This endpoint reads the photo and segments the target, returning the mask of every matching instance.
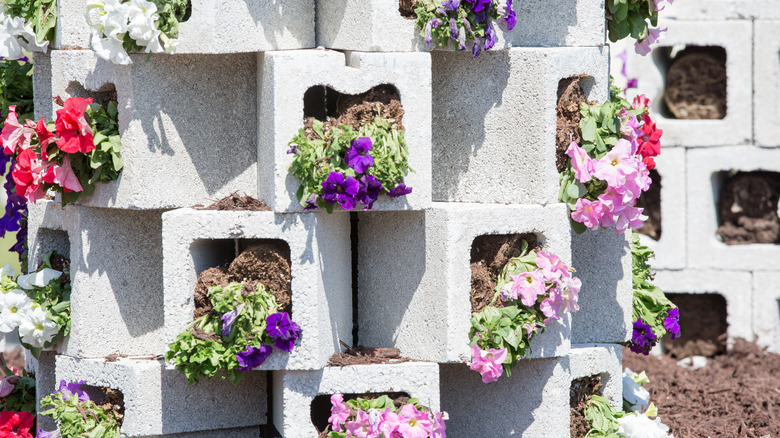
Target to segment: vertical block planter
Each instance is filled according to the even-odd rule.
[[[762,61],[754,63],[753,78],[754,93],[753,98],[755,144],[760,146],[775,147],[779,145],[778,139],[780,135],[780,107],[777,103],[780,99],[780,86],[777,79],[780,75],[780,10],[775,21],[768,21],[758,20],[754,22],[754,59]]]
[[[105,97],[115,90],[119,111],[119,130],[121,135],[124,169],[117,181],[97,184],[94,194],[79,200],[81,205],[133,209],[174,208],[204,203],[211,199],[218,199],[238,190],[253,196],[257,194],[256,103],[256,58],[248,54],[201,56],[180,56],[154,55],[147,62],[146,55],[131,55],[135,62],[129,66],[118,66],[98,58],[92,51],[78,50],[52,51],[50,58],[51,89],[35,88],[36,102],[48,100],[53,96]],[[220,87],[212,86],[211,78],[220,78]],[[231,75],[223,74],[226,65],[230,65]],[[55,108],[49,114],[41,114],[53,120]]]
[[[596,375],[600,376],[603,386],[602,395],[610,400],[611,404],[617,409],[622,409],[622,393],[623,389],[622,380],[622,346],[613,344],[582,344],[573,345],[568,355],[569,359],[570,381]]]
[[[556,167],[556,113],[558,84],[561,79],[585,73],[591,80],[585,81],[589,100],[604,101],[608,96],[608,49],[603,47],[585,48],[528,49],[516,48],[505,51],[486,52],[477,59],[437,52],[432,53],[434,82],[433,97],[433,197],[434,201],[490,203],[543,204],[558,202],[559,176]]]
[[[313,418],[312,407],[316,396],[324,396],[328,399],[326,403],[330,407],[329,396],[336,393],[363,395],[365,394],[406,393],[411,397],[418,398],[423,405],[434,411],[440,411],[439,380],[439,365],[434,363],[409,362],[397,364],[358,365],[343,367],[327,367],[314,371],[273,371],[272,376],[273,412],[273,424],[284,438],[318,438],[318,431],[312,422]]]
[[[292,212],[304,210],[295,196],[300,182],[287,171],[294,157],[287,153],[289,143],[303,126],[303,117],[306,111],[304,97],[309,88],[326,86],[344,94],[359,94],[379,85],[393,85],[398,92],[404,111],[405,137],[409,152],[409,165],[414,171],[406,176],[405,183],[415,190],[409,195],[396,199],[381,197],[374,206],[373,210],[419,210],[431,206],[431,103],[430,55],[426,53],[345,53],[323,50],[266,52],[258,55],[259,101],[259,155],[260,195],[275,212]]]
[[[232,259],[234,239],[277,239],[286,242],[290,249],[292,284],[292,317],[302,327],[302,337],[291,354],[274,352],[259,369],[286,369],[309,370],[323,368],[334,353],[340,352],[339,341],[351,342],[352,330],[352,303],[350,233],[349,214],[276,214],[271,212],[205,211],[182,209],[163,214],[163,254],[165,325],[163,341],[166,345],[192,322],[195,305],[193,296],[197,275],[204,270]]]
[[[402,356],[415,359],[442,362],[461,362],[470,357],[468,333],[471,327],[471,281],[470,256],[475,238],[485,235],[524,233],[534,233],[545,251],[556,254],[570,267],[570,231],[565,205],[533,206],[434,203],[432,209],[414,213],[380,212],[362,215],[359,220],[358,249],[358,339],[362,345],[400,348]],[[570,325],[568,315],[562,321],[550,323],[544,334],[538,335],[532,343],[533,357],[548,357],[565,355],[570,345]]]

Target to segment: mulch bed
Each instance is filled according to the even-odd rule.
[[[473,313],[479,312],[489,304],[495,295],[498,277],[506,264],[511,258],[520,256],[523,242],[527,242],[529,250],[537,247],[537,239],[535,235],[530,233],[521,234],[517,233],[512,235],[485,235],[477,237],[472,244],[470,265],[471,273],[471,305]],[[501,300],[497,300],[494,306],[503,307]]]
[[[727,86],[726,53],[722,47],[689,47],[676,55],[667,71],[664,95],[664,100],[671,113],[678,119],[724,119],[727,109]]]
[[[194,207],[201,210],[234,211],[271,211],[271,208],[267,206],[263,200],[259,200],[246,195],[239,195],[237,191],[230,195],[215,202],[207,207],[203,207],[199,205]]]
[[[344,353],[339,353],[335,354],[329,359],[328,366],[336,366],[341,367],[345,366],[371,364],[400,363],[409,361],[410,359],[400,357],[400,350],[396,348],[370,347],[357,346],[351,347],[342,342],[342,344],[346,349]]]
[[[751,438],[780,437],[780,355],[767,353],[755,344],[738,339],[733,348],[725,354],[717,356],[706,366],[697,370],[686,369],[676,365],[677,359],[667,355],[661,358],[638,355],[625,348],[623,354],[623,365],[636,372],[646,371],[651,382],[644,385],[651,394],[650,400],[657,406],[663,423],[668,425],[676,438],[695,438],[718,437]]]
[[[740,172],[726,181],[721,190],[717,205],[718,216],[721,224],[717,231],[724,243],[732,245],[758,243],[769,244],[780,243],[780,218],[777,211],[780,198],[780,173],[774,172]]]
[[[416,19],[417,17],[415,10],[417,6],[417,0],[399,0],[399,11],[402,16],[407,19]]]
[[[570,414],[571,418],[570,429],[570,434],[571,438],[582,438],[586,436],[590,429],[590,425],[584,416],[584,409],[591,395],[602,395],[603,386],[599,375],[595,375],[578,379],[572,381],[570,389]]]

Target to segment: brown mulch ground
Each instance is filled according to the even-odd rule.
[[[529,249],[537,248],[537,237],[533,234],[527,233],[525,234],[501,235],[485,235],[477,237],[472,244],[471,253],[471,304],[473,313],[479,312],[490,303],[496,293],[497,279],[509,259],[520,256],[523,242],[527,242]],[[502,302],[498,300],[493,304],[497,307],[502,307]]]
[[[603,386],[599,375],[589,376],[572,381],[570,389],[570,413],[571,417],[570,432],[571,438],[581,438],[586,436],[590,429],[589,423],[584,416],[584,409],[591,395],[602,395]]]
[[[718,47],[689,47],[677,54],[672,61],[667,71],[664,95],[664,101],[671,112],[677,119],[724,119],[727,109],[727,87],[726,54],[725,49]]]
[[[716,356],[712,362],[705,367],[697,370],[684,369],[676,364],[677,359],[667,356],[660,358],[638,355],[625,348],[623,365],[636,372],[646,371],[651,382],[644,385],[650,392],[652,402],[659,408],[659,416],[676,438],[693,438],[720,437],[749,438],[780,437],[780,355],[767,353],[755,344],[742,340],[738,340],[727,354]]]
[[[780,195],[780,173],[774,172],[740,172],[726,181],[723,185],[718,201],[717,208],[719,218],[721,225],[716,232],[726,244],[743,244],[760,243],[769,244],[780,243],[780,219],[777,212]]]
[[[114,411],[116,415],[118,424],[121,426],[123,422],[125,409],[124,404],[124,397],[121,392],[111,388],[101,387],[98,388],[101,395],[95,401],[98,407],[107,410]]]
[[[194,207],[203,210],[211,210],[226,211],[230,210],[247,211],[271,211],[270,207],[267,206],[263,200],[259,200],[246,195],[239,195],[237,191],[230,195],[215,202],[207,207],[197,206]]]
[[[588,103],[585,93],[581,86],[580,81],[586,75],[581,75],[564,79],[559,82],[557,93],[558,98],[556,111],[557,117],[556,140],[556,165],[559,173],[564,171],[569,160],[569,158],[565,153],[572,141],[574,141],[581,145],[581,139],[578,127],[581,119],[580,110],[580,103]]]
[[[345,353],[339,353],[335,354],[329,359],[328,366],[336,366],[341,367],[345,366],[371,364],[399,363],[409,361],[409,359],[400,357],[400,350],[396,348],[367,347],[359,346],[351,347],[341,342],[346,349]]]

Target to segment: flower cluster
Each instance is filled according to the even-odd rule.
[[[531,349],[530,343],[536,333],[543,332],[546,325],[562,318],[564,314],[579,310],[578,297],[582,282],[572,275],[573,270],[564,264],[558,256],[542,251],[529,251],[525,243],[520,257],[511,258],[504,267],[498,279],[494,303],[501,299],[501,307],[490,305],[472,316],[470,336],[472,345],[471,369],[480,373],[484,383],[495,382],[505,370],[509,376],[512,369]]]
[[[292,321],[287,313],[278,311],[278,306],[272,294],[262,284],[258,283],[255,290],[247,293],[243,283],[231,283],[225,286],[216,286],[209,288],[208,294],[213,310],[197,319],[171,343],[165,357],[187,376],[188,383],[193,384],[198,382],[200,376],[213,377],[224,371],[223,377],[236,384],[243,378],[243,373],[251,370],[263,364],[275,349],[285,352],[291,352],[301,335],[301,328],[296,322]]]
[[[57,422],[58,430],[50,433],[39,428],[37,438],[76,437],[87,436],[97,438],[120,438],[120,415],[111,408],[98,406],[81,387],[85,381],[75,382],[60,381],[58,390],[41,400],[41,406],[51,406],[48,410],[40,413],[51,417]]]
[[[638,233],[633,233],[631,247],[632,251],[633,291],[633,330],[632,339],[627,344],[633,352],[647,355],[656,344],[666,333],[670,333],[673,340],[682,335],[679,323],[679,310],[665,295],[661,289],[651,283],[654,275],[648,263],[649,258],[654,256],[653,251],[640,243]]]
[[[30,7],[31,0],[6,0],[0,4],[0,57],[9,60],[23,60],[31,57],[30,52],[47,52],[49,43],[53,40],[55,27],[57,19],[57,5],[55,0],[39,0],[34,7]]]
[[[26,372],[7,367],[2,355],[0,355],[0,372],[6,376],[0,380],[0,437],[4,437],[3,432],[7,432],[7,428],[17,427],[23,429],[28,415],[33,415],[36,411],[36,386],[35,379],[26,375]]]
[[[673,0],[650,0],[644,1],[606,0],[607,13],[608,35],[610,40],[614,42],[630,36],[636,40],[635,45],[635,52],[645,57],[650,51],[650,45],[658,42],[666,29],[654,28],[650,26],[657,26],[658,13],[673,3]]]
[[[92,30],[91,46],[99,56],[118,64],[127,65],[132,63],[127,51],[142,51],[146,53],[174,53],[177,45],[178,25],[186,13],[186,1],[178,0],[171,1],[119,0],[97,0],[88,3],[85,17]]]
[[[352,210],[362,204],[364,210],[370,210],[381,194],[396,198],[412,193],[412,188],[403,184],[403,178],[410,169],[407,160],[408,153],[402,131],[387,119],[376,117],[373,121],[364,124],[357,133],[349,126],[333,127],[326,131],[322,122],[314,120],[312,126],[313,139],[308,137],[303,128],[292,141],[288,153],[296,154],[289,171],[302,182],[297,194],[299,200],[306,210],[313,210],[324,206],[330,213],[336,204],[345,210]]]
[[[649,189],[651,181],[648,171],[655,167],[654,157],[660,153],[660,138],[662,134],[647,114],[649,100],[643,95],[636,97],[632,105],[617,95],[618,90],[613,88],[612,100],[600,105],[582,105],[580,128],[583,143],[582,147],[572,141],[566,153],[570,158],[569,166],[561,175],[561,185],[560,198],[570,206],[573,227],[579,234],[588,228],[595,229],[613,227],[616,233],[622,233],[629,229],[639,228],[647,218],[643,213],[643,209],[635,207],[636,201],[642,193]]]
[[[12,173],[16,194],[33,203],[45,196],[47,191],[51,189],[62,193],[63,204],[75,201],[82,193],[90,195],[96,182],[116,179],[123,165],[120,154],[121,142],[118,131],[116,102],[109,102],[106,108],[92,103],[92,99],[73,97],[65,101],[55,97],[55,102],[64,108],[57,110],[55,122],[45,123],[43,117],[37,122],[28,119],[23,123],[18,120],[16,106],[10,106],[8,116],[5,120],[1,138],[3,153],[14,158]]]
[[[398,409],[395,404],[387,395],[374,399],[358,398],[344,402],[343,394],[333,394],[331,398],[331,415],[328,420],[332,431],[327,434],[327,438],[344,438],[355,437],[370,438],[393,437],[428,438],[446,438],[445,422],[448,418],[447,412],[432,412],[428,409],[420,405],[417,399],[410,399]]]
[[[501,19],[506,28],[511,31],[516,24],[516,14],[513,8],[513,0],[423,0],[418,2],[418,6],[415,11],[417,16],[416,24],[425,40],[426,44],[436,44],[446,48],[451,42],[459,51],[467,50],[467,41],[471,42],[472,56],[477,58],[483,50],[489,50],[495,46],[497,40],[494,20]]]

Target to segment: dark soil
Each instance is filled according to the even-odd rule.
[[[557,117],[556,142],[556,165],[559,173],[563,172],[566,168],[569,158],[566,154],[568,148],[572,141],[574,141],[581,145],[581,138],[579,130],[579,125],[581,117],[580,112],[580,103],[588,103],[587,97],[579,81],[587,76],[583,75],[562,79],[559,83],[557,93],[558,98],[556,111]]]
[[[319,437],[325,437],[330,430],[329,424],[327,420],[331,414],[330,411],[332,405],[330,399],[331,395],[327,394],[323,394],[315,397],[311,405],[311,419],[312,423],[320,432]],[[368,399],[378,398],[385,395],[392,399],[396,408],[400,408],[407,403],[410,398],[409,394],[398,392],[391,392],[387,393],[376,393],[354,394],[343,394],[345,402],[359,398]]]
[[[637,200],[636,205],[639,208],[644,208],[643,214],[647,215],[648,218],[637,232],[644,234],[657,241],[660,239],[662,231],[661,212],[661,190],[662,186],[661,175],[654,169],[650,171],[650,177],[652,181],[649,190],[641,195]]]
[[[767,353],[755,344],[742,340],[737,340],[734,346],[727,354],[716,356],[710,364],[697,370],[686,369],[676,365],[677,360],[668,355],[661,358],[634,354],[624,347],[623,365],[637,372],[646,371],[650,382],[643,385],[650,393],[652,402],[658,407],[661,420],[668,425],[676,438],[696,438],[719,437],[747,438],[780,437],[780,355]]]
[[[780,243],[780,219],[777,211],[780,198],[780,173],[774,172],[740,172],[726,181],[721,190],[717,206],[720,226],[717,231],[724,243],[732,245],[757,243],[770,244]]]
[[[230,195],[215,202],[207,207],[195,206],[197,208],[203,210],[213,210],[224,211],[228,210],[249,211],[271,211],[271,208],[266,205],[263,200],[259,200],[246,195],[240,196],[237,191]]]
[[[471,253],[471,305],[473,314],[478,312],[491,303],[496,291],[497,279],[509,259],[520,256],[523,242],[527,242],[529,250],[537,248],[537,237],[530,233],[521,234],[517,233],[512,235],[485,235],[477,237],[472,244]],[[497,307],[503,307],[500,299],[493,304]]]
[[[399,0],[399,12],[404,18],[412,20],[417,19],[417,16],[415,12],[415,8],[417,7],[417,0]]]
[[[289,246],[281,240],[268,240],[261,243],[254,244],[245,250],[228,265],[210,268],[202,272],[198,277],[194,291],[195,307],[194,317],[197,318],[211,311],[211,304],[207,294],[208,288],[217,285],[224,286],[232,282],[245,282],[245,294],[255,290],[257,283],[262,283],[275,298],[281,312],[287,312],[291,314],[291,267]]]
[[[70,284],[71,280],[70,275],[70,260],[62,254],[54,253],[50,259],[50,263],[52,268],[63,273],[61,277],[62,285],[64,286]],[[38,268],[39,270],[41,266],[39,264]]]
[[[115,413],[120,427],[123,423],[125,410],[124,403],[124,395],[119,391],[111,388],[103,387],[97,387],[89,385],[84,385],[82,388],[89,394],[90,398],[98,407]]]
[[[727,109],[727,86],[726,53],[722,47],[690,47],[680,52],[673,60],[667,71],[664,100],[671,113],[678,119],[724,119]]]
[[[589,423],[584,416],[584,409],[591,395],[602,395],[603,386],[599,375],[589,376],[572,381],[570,389],[570,412],[571,416],[570,435],[573,438],[582,438],[586,436],[590,429]]]
[[[726,349],[727,331],[728,326],[726,318],[727,314],[725,297],[717,294],[670,294],[666,296],[679,308],[681,332],[681,336],[673,341],[669,335],[665,336],[661,341],[664,348],[672,357],[681,358],[697,355],[710,357],[725,353]]]
[[[358,346],[350,347],[342,343],[346,348],[346,352],[334,354],[329,360],[328,366],[337,367],[356,365],[373,364],[396,363],[406,362],[410,359],[400,357],[400,350],[396,348],[377,348]]]

